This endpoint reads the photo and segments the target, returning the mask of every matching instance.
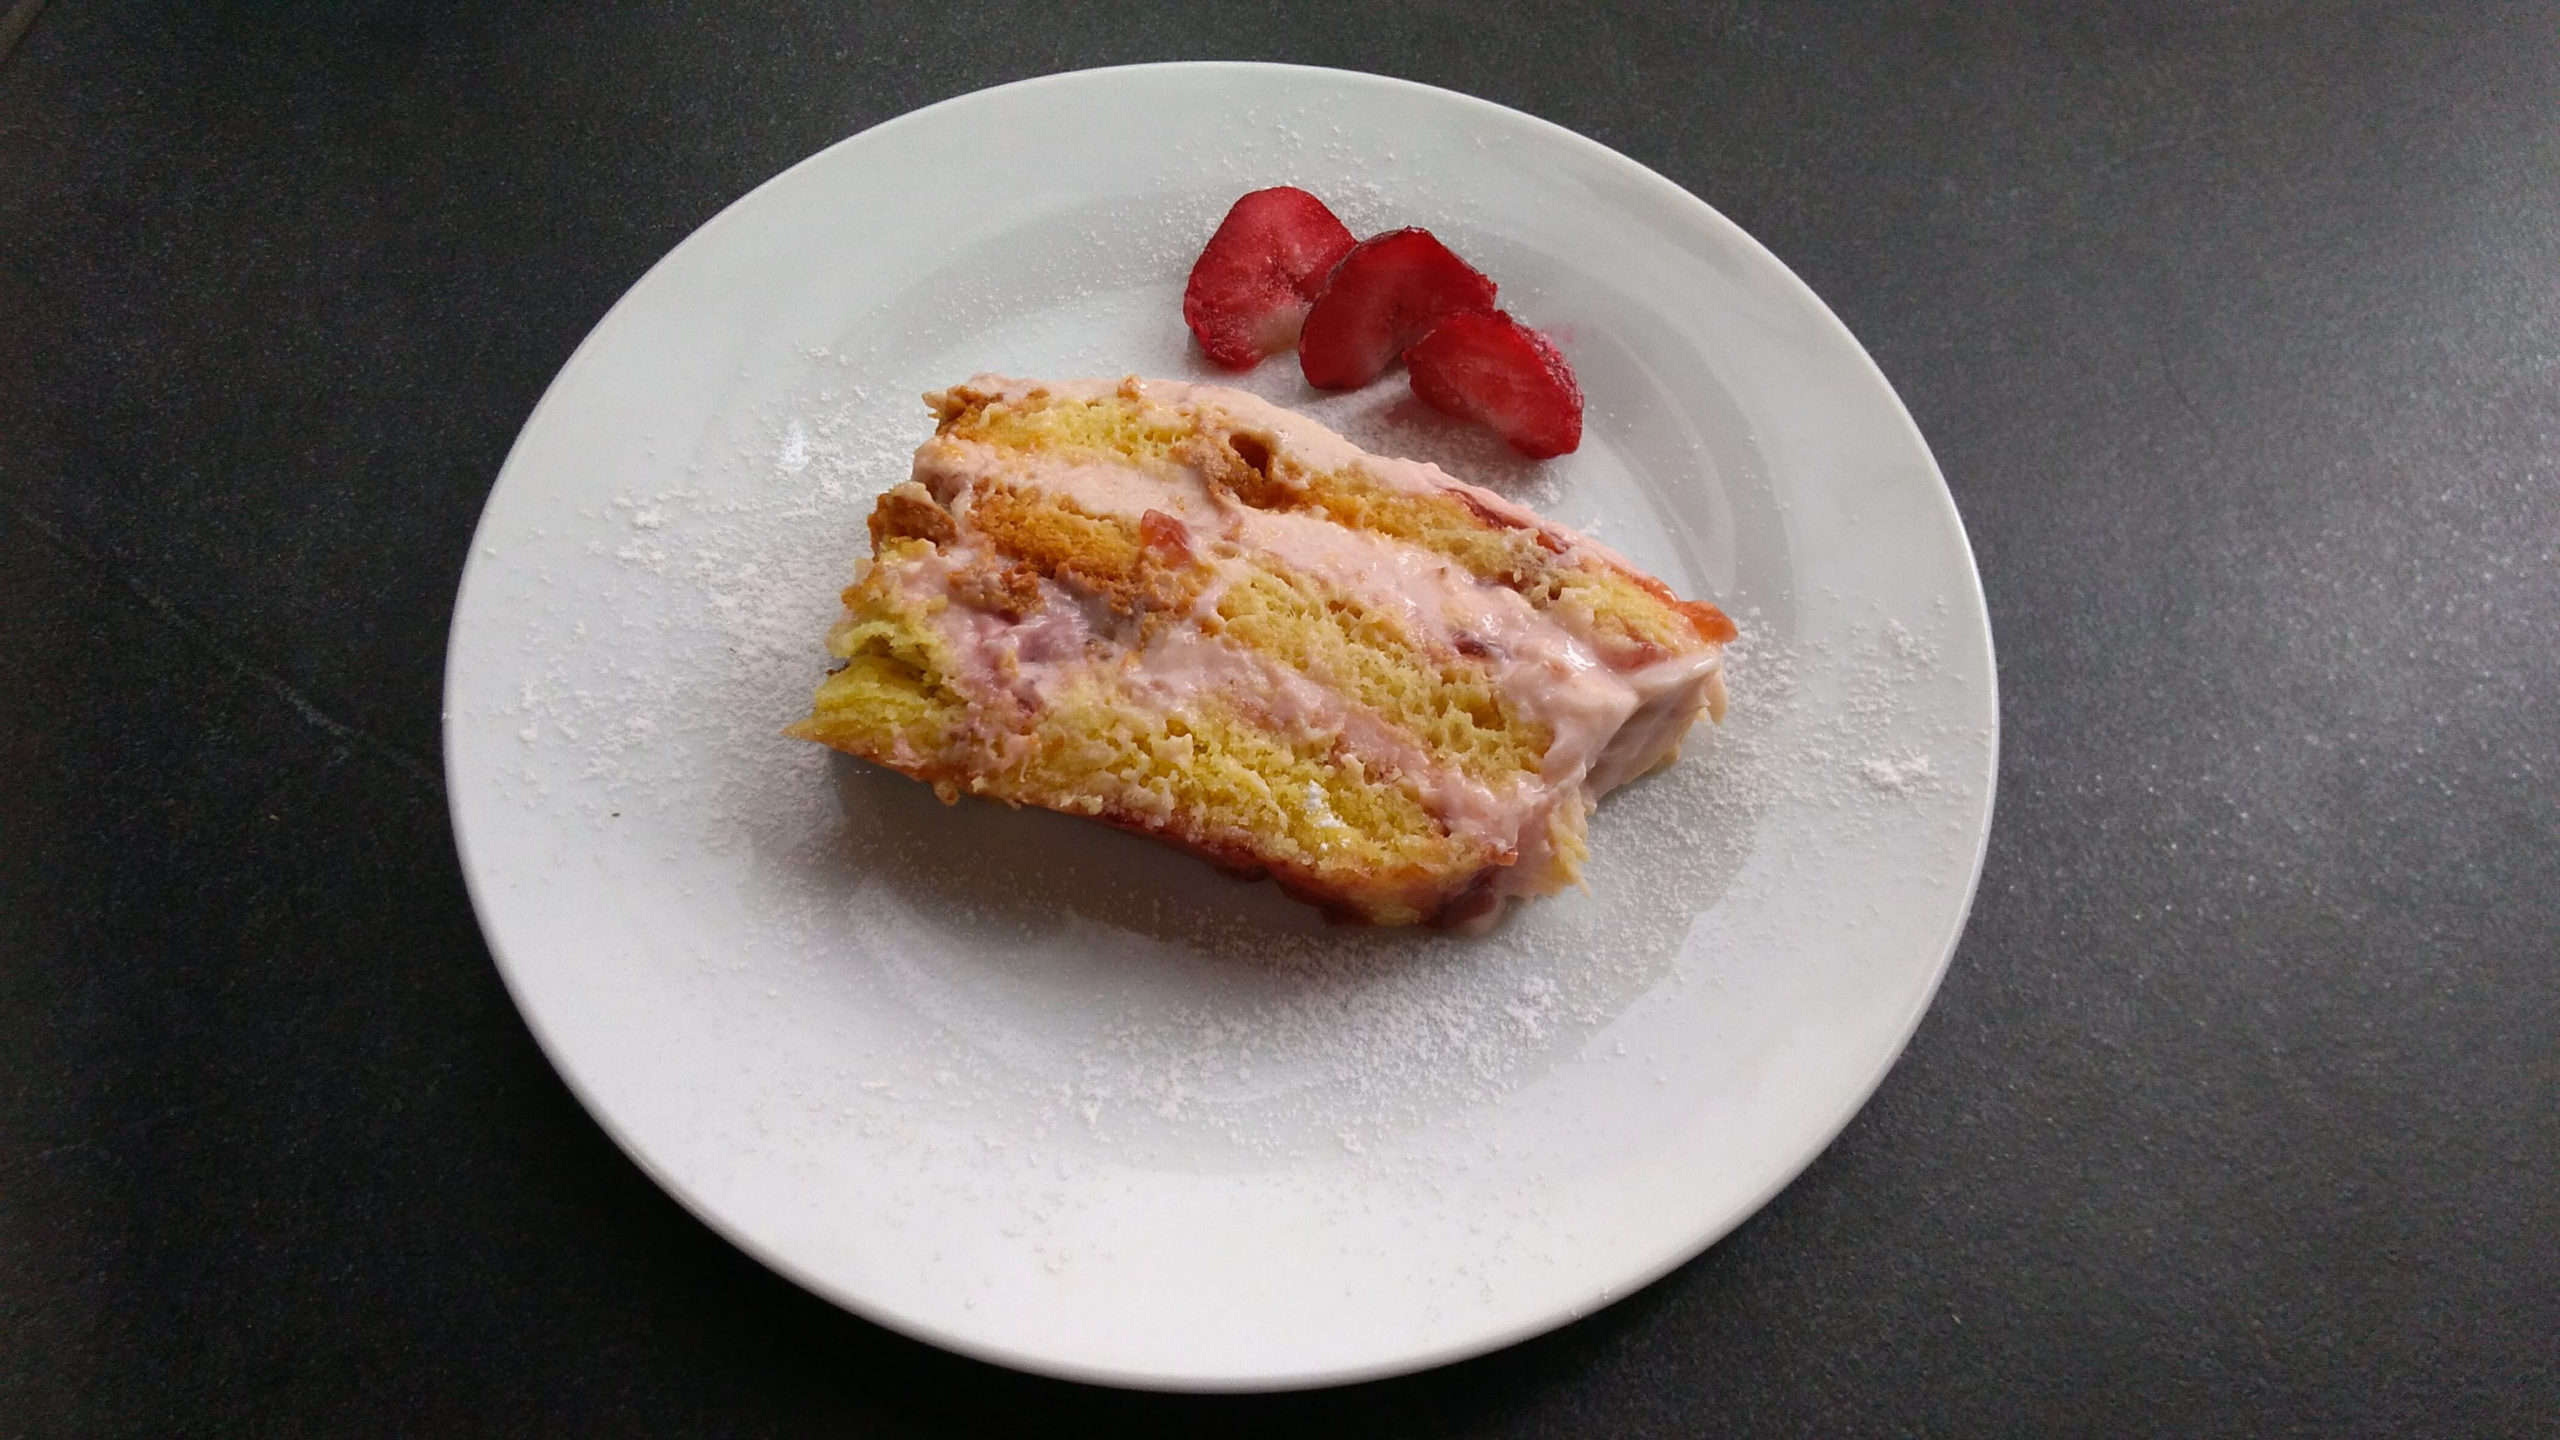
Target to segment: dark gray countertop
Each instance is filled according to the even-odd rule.
[[[1481,13],[1473,6],[844,7],[172,6],[57,1],[0,66],[0,1304],[0,1432],[61,1433],[1011,1434],[1093,1418],[1136,1430],[1430,1434],[2539,1433],[2560,1427],[2560,16],[2549,7],[1760,7]],[[554,371],[625,286],[725,202],[824,144],[926,102],[1060,68],[1206,56],[1372,69],[1475,93],[1577,129],[1670,176],[1752,231],[1829,301],[1894,381],[1935,448],[1972,532],[2000,645],[2004,737],[1999,812],[1970,929],[1908,1054],[1841,1140],[1754,1221],[1661,1283],[1567,1330],[1448,1370],[1336,1392],[1226,1400],[1121,1394],[1012,1375],[890,1335],[795,1290],[702,1229],[615,1150],[552,1074],[504,995],[463,895],[439,782],[437,716],[445,624],[473,522],[511,439]]]

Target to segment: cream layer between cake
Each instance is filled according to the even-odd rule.
[[[1103,686],[1123,704],[1177,715],[1211,695],[1292,736],[1320,735],[1371,772],[1402,776],[1436,820],[1490,862],[1429,919],[1470,926],[1491,923],[1512,896],[1548,893],[1577,879],[1582,821],[1601,794],[1671,759],[1698,713],[1721,708],[1721,645],[1707,639],[1675,653],[1603,635],[1560,605],[1541,611],[1522,595],[1416,543],[1300,510],[1252,505],[1218,478],[1218,464],[1140,463],[1075,449],[1029,449],[942,433],[919,448],[911,480],[952,518],[951,534],[925,555],[902,554],[887,581],[933,625],[954,661],[945,680],[985,715],[1031,715],[1081,687]],[[1506,706],[1550,735],[1533,768],[1490,779],[1381,718],[1341,688],[1226,638],[1219,607],[1232,588],[1275,566],[1351,597],[1428,651],[1480,663]],[[1307,470],[1357,472],[1367,483],[1410,494],[1456,496],[1490,526],[1530,532],[1559,565],[1594,561],[1636,577],[1635,567],[1594,541],[1426,463],[1371,455],[1319,424],[1238,390],[1170,381],[1033,382],[985,374],[927,401],[946,413],[963,401],[999,405],[1135,402],[1212,435],[1241,436]],[[1136,616],[1067,578],[1039,577],[1036,602],[971,603],[969,580],[1011,563],[972,521],[973,508],[996,491],[1051,497],[1086,515],[1127,522],[1190,580],[1181,605]],[[1033,736],[993,723],[976,735],[973,767],[993,775],[1021,762]],[[1165,812],[1162,796],[1105,796],[1123,824]],[[918,774],[937,757],[891,753],[873,757]]]

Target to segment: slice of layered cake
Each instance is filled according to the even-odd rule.
[[[1671,759],[1695,717],[1722,709],[1720,656],[1735,627],[1715,606],[1682,599],[1602,546],[1430,465],[1370,455],[1312,421],[1235,390],[1160,381],[1038,383],[984,376],[927,398],[940,426],[917,453],[912,478],[881,497],[868,521],[874,549],[828,642],[844,663],[818,688],[811,716],[789,731],[931,783],[947,802],[965,793],[1080,814],[1182,846],[1240,874],[1262,874],[1338,917],[1382,924],[1489,925],[1511,896],[1549,894],[1580,879],[1588,815],[1598,795]]]

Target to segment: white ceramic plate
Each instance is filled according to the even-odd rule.
[[[1797,1174],[1863,1102],[1914,1029],[1961,931],[1987,832],[1995,767],[1994,673],[1984,608],[1959,520],[1919,434],[1859,345],[1777,260],[1696,198],[1602,146],[1508,109],[1413,84],[1338,72],[1220,63],[1080,72],[969,95],[859,134],[762,185],[673,250],[598,325],[531,416],[481,519],[450,634],[444,753],[463,867],[495,957],[534,1034],[593,1115],[650,1174],[724,1236],[805,1287],[889,1326],[972,1355],[1079,1379],[1204,1390],[1306,1386],[1406,1371],[1498,1347],[1595,1309],[1698,1253]],[[1513,312],[1560,337],[1592,400],[1584,448],[1539,467],[1411,404],[1397,375],[1349,399],[1313,396],[1284,358],[1245,382],[1380,449],[1431,457],[1593,532],[1740,620],[1732,716],[1674,768],[1614,796],[1596,819],[1590,890],[1538,903],[1487,939],[1330,929],[1276,893],[1096,826],[1043,813],[936,804],[925,789],[775,733],[803,712],[870,504],[930,429],[917,392],[976,373],[1204,376],[1178,315],[1189,259],[1237,193],[1285,180],[1317,191],[1359,232],[1424,224],[1497,279]]]

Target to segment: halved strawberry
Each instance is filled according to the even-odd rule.
[[[1307,316],[1299,342],[1304,377],[1318,388],[1356,388],[1375,380],[1397,356],[1449,315],[1493,309],[1496,284],[1457,256],[1426,230],[1407,227],[1363,241],[1342,258]]]
[[[1212,361],[1232,369],[1250,369],[1264,356],[1288,349],[1296,342],[1303,319],[1332,268],[1355,245],[1355,238],[1321,200],[1304,190],[1284,186],[1254,191],[1236,201],[1199,256],[1189,276],[1183,303],[1184,318]]]
[[[1502,312],[1453,315],[1405,353],[1413,392],[1437,410],[1486,424],[1519,451],[1533,458],[1547,458],[1577,449],[1582,433],[1583,396],[1568,364],[1549,339]]]

